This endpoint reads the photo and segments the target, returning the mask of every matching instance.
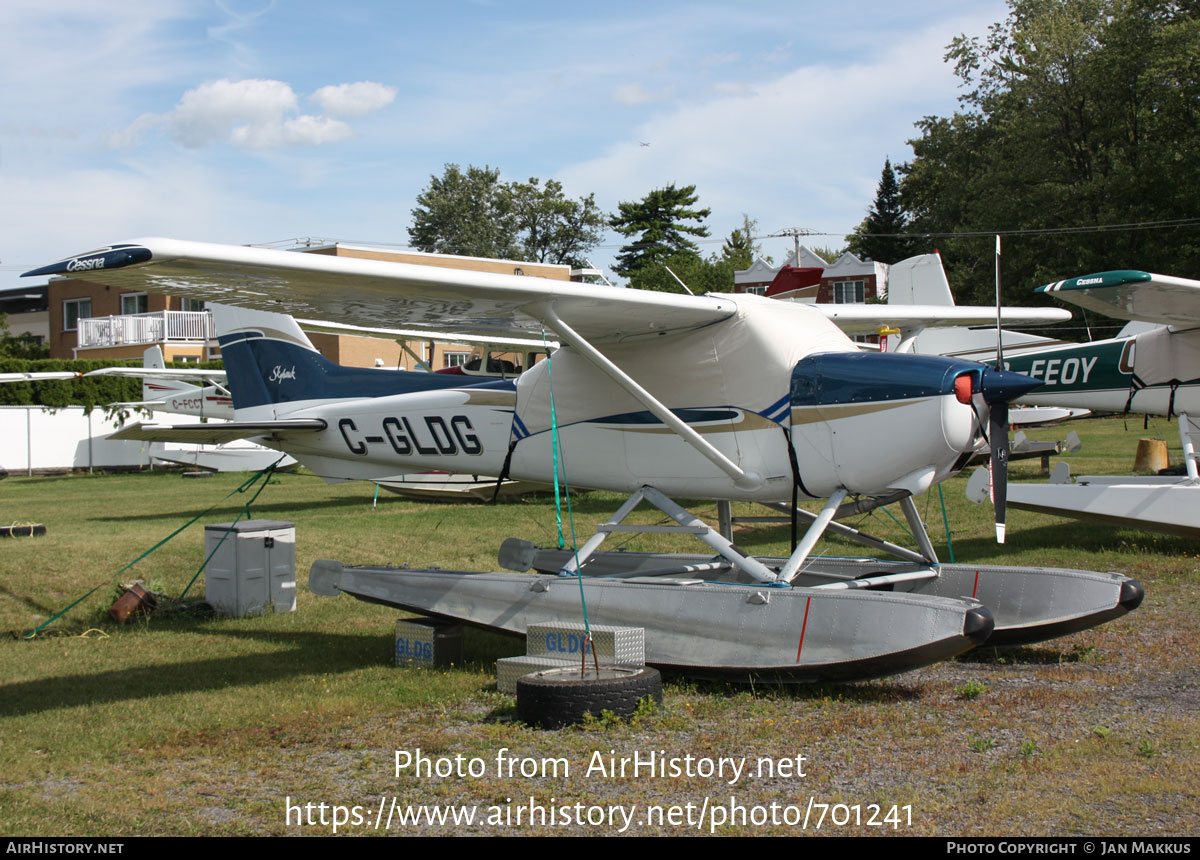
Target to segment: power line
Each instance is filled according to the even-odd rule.
[[[939,238],[1009,236],[1096,233],[1152,229],[1172,229],[1180,227],[1200,226],[1200,218],[1195,217],[1157,221],[1133,222],[1120,224],[1046,228],[999,229],[976,231],[878,234],[860,234],[864,236],[907,238]]]
[[[880,233],[869,233],[857,234],[864,237],[881,238],[969,238],[1002,236],[1007,237],[1027,235],[1065,235],[1139,230],[1170,229],[1200,226],[1200,217],[1167,220],[1067,227],[999,229],[968,231]],[[846,236],[845,232],[836,232],[791,228],[773,233],[753,236],[752,241],[800,236]],[[725,242],[724,238],[692,240],[694,244],[716,244]],[[600,245],[599,249],[620,249],[627,245]]]
[[[1150,229],[1172,229],[1182,227],[1200,226],[1200,217],[1155,221],[1133,222],[1119,224],[1041,228],[993,229],[973,231],[878,233],[869,233],[857,234],[865,237],[884,238],[958,238],[1006,236],[1094,233]],[[779,233],[753,237],[756,240],[793,234],[789,231],[782,231]],[[827,236],[843,234],[804,231],[801,235]]]

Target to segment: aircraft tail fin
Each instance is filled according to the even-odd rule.
[[[201,390],[197,387],[185,381],[159,378],[144,377],[142,384],[143,400],[147,403],[159,403],[172,396],[193,396]],[[165,360],[161,346],[155,345],[145,350],[143,354],[143,369],[165,369]]]
[[[165,361],[162,349],[160,345],[154,345],[143,352],[143,367],[154,369],[165,369]]]
[[[322,356],[292,317],[282,314],[214,304],[210,306],[225,365],[229,387],[239,419],[254,419],[256,411],[280,415],[316,404],[321,401],[369,398],[463,386],[462,376],[340,366]]]
[[[905,259],[890,266],[888,272],[888,304],[903,304],[955,306],[939,253],[935,252]]]

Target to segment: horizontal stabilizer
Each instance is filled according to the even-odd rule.
[[[296,419],[290,420],[248,422],[230,422],[219,424],[168,425],[140,423],[121,429],[107,438],[114,440],[125,440],[203,444],[221,444],[240,439],[271,435],[278,436],[288,434],[320,431],[326,428],[326,422],[320,419]]]
[[[48,371],[46,372],[12,372],[0,373],[0,383],[41,381],[73,379],[81,375],[75,372],[67,371]]]
[[[213,382],[224,382],[226,378],[226,372],[222,370],[182,369],[163,369],[139,367],[109,367],[87,372],[83,376],[113,376],[118,377],[185,381],[192,382],[200,380],[207,380]]]

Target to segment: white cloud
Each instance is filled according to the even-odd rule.
[[[283,142],[293,145],[318,145],[345,139],[352,135],[351,127],[342,121],[322,116],[303,115],[287,121],[283,125]]]
[[[666,101],[674,94],[674,86],[669,86],[657,91],[649,91],[638,81],[618,87],[613,94],[614,100],[621,104],[630,105],[646,104]]]
[[[188,148],[199,148],[222,138],[241,145],[261,145],[255,142],[275,136],[282,141],[280,129],[286,115],[298,109],[298,99],[291,87],[282,81],[253,79],[237,81],[222,79],[185,92],[179,103],[164,119],[164,123],[178,143]]]
[[[234,81],[223,79],[187,90],[173,110],[163,114],[143,114],[123,130],[109,135],[108,142],[114,149],[137,146],[149,130],[158,126],[164,127],[179,145],[196,150],[218,141],[225,141],[236,146],[257,149],[270,149],[285,146],[315,146],[348,138],[354,133],[347,123],[326,115],[299,114],[299,99],[289,84],[276,80],[254,79]],[[380,84],[364,83],[321,88],[316,94],[326,93],[325,102],[337,108],[326,112],[358,117],[394,99],[395,90]]]
[[[314,92],[310,97],[322,110],[324,114],[331,116],[359,117],[380,109],[391,103],[397,94],[397,88],[374,82],[362,81],[354,83],[324,86]]]

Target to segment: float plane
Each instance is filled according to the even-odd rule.
[[[974,569],[974,584],[945,578],[912,499],[958,471],[988,438],[999,464],[1006,460],[1007,428],[995,418],[1039,382],[1019,374],[949,357],[863,353],[819,308],[748,295],[681,295],[390,262],[147,238],[79,254],[28,274],[63,274],[124,288],[159,291],[238,306],[212,308],[235,405],[235,422],[213,428],[136,426],[121,432],[126,438],[218,441],[244,435],[292,454],[319,474],[365,478],[415,467],[476,472],[627,493],[629,500],[553,574],[364,568],[319,561],[310,574],[310,587],[521,634],[530,623],[579,617],[582,592],[591,623],[646,627],[647,662],[692,675],[806,681],[868,677],[902,671],[952,656],[988,639],[996,622],[982,594],[993,580],[1019,613],[1007,625],[1034,640],[1100,622],[1136,607],[1143,591],[1135,581],[1113,574],[1021,568]],[[554,337],[562,346],[513,381],[338,367],[319,356],[292,316],[355,325],[463,330],[482,336]],[[780,503],[806,498],[826,501],[789,558],[767,562],[746,555],[671,497]],[[713,551],[703,563],[631,569],[564,583],[559,575],[573,575],[643,500],[665,512],[678,525],[660,528],[697,536]],[[894,503],[902,509],[919,546],[887,569],[819,568],[811,557],[817,540],[842,516]],[[520,566],[522,547],[508,545],[509,567]],[[870,545],[892,552],[892,545],[863,535]]]
[[[1098,412],[1147,414],[1176,418],[1184,457],[1184,476],[1079,476],[1072,481],[1062,463],[1048,484],[1019,484],[1008,487],[1008,503],[1020,509],[1200,538],[1200,480],[1193,434],[1200,411],[1200,281],[1128,270],[1085,275],[1039,287],[1038,291],[1105,315],[1130,321],[1119,337],[1086,343],[1005,352],[1005,367],[1042,381],[1043,386],[1019,397],[1020,403],[1086,408]],[[977,472],[969,485],[968,496],[978,501],[986,496],[986,475]]]

